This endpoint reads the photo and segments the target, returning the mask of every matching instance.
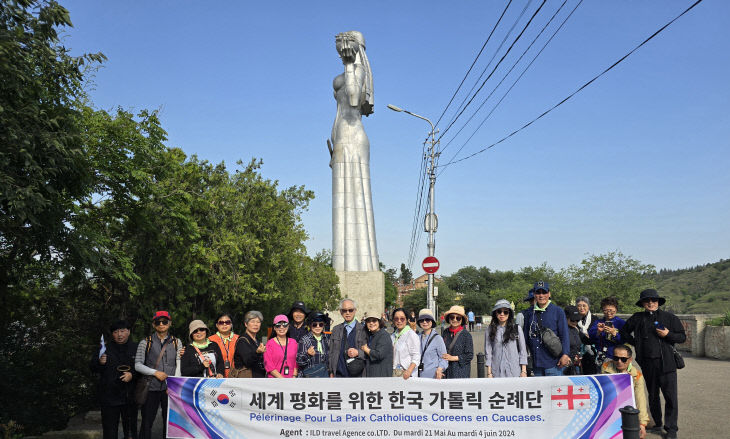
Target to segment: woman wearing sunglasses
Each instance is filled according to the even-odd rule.
[[[448,367],[448,361],[441,357],[446,353],[446,347],[442,337],[433,329],[436,324],[435,319],[431,310],[427,308],[420,310],[417,322],[422,330],[420,338],[421,362],[419,365],[419,376],[425,378],[430,378],[441,379],[445,376],[444,372]]]
[[[376,377],[391,377],[393,374],[393,351],[390,336],[385,328],[386,325],[384,319],[365,314],[364,319],[367,337],[367,343],[361,346],[362,351],[366,354],[366,362],[364,376],[369,378]]]
[[[233,332],[233,322],[230,314],[224,312],[219,315],[216,320],[217,333],[209,337],[209,340],[217,344],[223,356],[224,363],[222,368],[220,368],[224,373],[224,377],[228,378],[231,371],[235,368],[234,363],[235,349],[239,336]]]
[[[189,336],[192,344],[187,346],[181,359],[181,375],[189,377],[222,378],[224,360],[220,349],[216,343],[212,342],[208,339],[209,330],[205,323],[200,320],[194,320],[189,325]]]
[[[327,369],[329,337],[324,331],[326,316],[320,312],[314,312],[308,315],[308,322],[309,332],[302,336],[298,344],[296,360],[302,377],[309,378],[324,378],[329,377]]]
[[[506,299],[501,299],[496,302],[491,313],[492,319],[485,337],[485,362],[488,378],[499,377],[526,377],[527,353],[524,335],[520,327],[516,324],[510,303]]]
[[[392,376],[407,379],[413,376],[418,376],[418,372],[417,368],[420,363],[420,342],[417,334],[407,323],[408,319],[406,310],[402,308],[398,308],[392,312],[392,318],[395,328],[393,334],[391,335],[393,350]]]
[[[268,340],[264,354],[264,367],[269,378],[292,378],[297,376],[297,365],[296,358],[298,347],[297,341],[287,336],[289,324],[287,316],[280,314],[273,319],[275,336]]]
[[[463,328],[468,318],[467,317],[462,306],[454,305],[445,313],[445,321],[450,326],[441,333],[448,351],[441,357],[449,362],[446,375],[447,379],[464,378],[470,378],[471,363],[474,355],[473,340],[471,334]]]

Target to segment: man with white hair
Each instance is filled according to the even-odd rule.
[[[368,343],[366,332],[362,324],[357,321],[355,317],[357,309],[356,304],[352,299],[346,298],[340,301],[339,310],[345,322],[332,327],[329,349],[328,369],[330,377],[360,377],[364,368],[365,362],[364,352],[358,348]]]

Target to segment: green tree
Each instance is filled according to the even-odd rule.
[[[421,288],[413,291],[403,298],[403,307],[410,312],[412,310],[418,313],[421,309],[426,308],[427,304],[427,288]]]
[[[395,285],[398,280],[397,274],[397,270],[393,268],[387,269],[383,263],[380,263],[380,268],[384,275],[384,299],[385,307],[388,308],[395,305],[397,298],[397,289]]]
[[[400,270],[401,273],[400,278],[401,283],[405,285],[405,284],[409,284],[411,283],[413,279],[411,270],[406,267],[405,263],[401,263]]]
[[[593,312],[599,312],[598,305],[603,298],[613,296],[618,299],[621,306],[627,307],[634,303],[643,289],[654,286],[654,281],[649,277],[656,272],[654,265],[644,264],[618,251],[613,251],[602,255],[591,255],[581,261],[579,266],[574,265],[565,270],[565,275],[570,280],[570,284],[565,286],[565,292],[569,293],[572,299],[580,295],[587,296],[591,301]]]

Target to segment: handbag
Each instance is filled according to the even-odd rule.
[[[147,399],[149,388],[151,381],[155,377],[151,376],[144,376],[137,381],[135,388],[134,400],[136,404],[140,406],[144,405]],[[170,339],[167,339],[163,344],[159,355],[155,363],[154,369],[158,369],[157,368],[165,351],[166,346]]]
[[[241,368],[236,368],[232,369],[229,375],[230,378],[252,378],[252,370],[245,366]]]
[[[541,327],[540,332],[542,338],[543,344],[547,349],[551,356],[555,357],[559,357],[562,353],[562,343],[559,337],[555,333],[552,329],[545,327]]]
[[[330,377],[324,364],[316,364],[306,368],[301,372],[300,376],[306,378],[325,378]]]
[[[685,363],[683,358],[682,356],[676,349],[673,345],[670,345],[671,347],[674,358],[674,360],[676,364],[676,368],[678,369],[682,369],[685,367]]]

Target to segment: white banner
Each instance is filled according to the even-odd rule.
[[[560,377],[440,380],[412,378],[406,381],[400,378],[270,379],[242,379],[168,378],[169,403],[167,438],[284,438],[295,437],[318,438],[355,438],[359,437],[400,438],[422,437],[439,438],[473,437],[534,438],[622,438],[618,408],[635,404],[630,374]]]

